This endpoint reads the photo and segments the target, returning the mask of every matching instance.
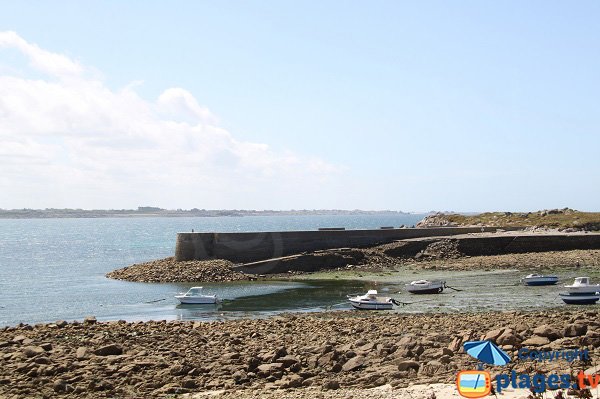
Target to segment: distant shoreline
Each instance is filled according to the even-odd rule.
[[[39,219],[62,218],[104,218],[117,217],[122,218],[145,217],[232,217],[257,216],[342,216],[365,215],[401,215],[422,214],[408,212],[384,210],[380,211],[346,210],[285,210],[281,211],[271,210],[209,210],[203,209],[179,210],[172,210],[150,207],[141,207],[136,210],[132,209],[112,210],[55,209],[14,209],[8,210],[0,209],[0,219]]]

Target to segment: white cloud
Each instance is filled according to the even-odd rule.
[[[15,32],[10,31],[0,32],[0,47],[11,48],[16,48],[26,55],[33,67],[47,73],[57,76],[63,77],[80,75],[83,71],[83,67],[76,62],[63,55],[57,54],[41,49],[37,45],[28,43]]]
[[[302,198],[314,199],[324,183],[339,173],[339,168],[319,159],[308,159],[289,152],[276,152],[267,145],[236,140],[229,132],[218,126],[217,118],[188,91],[182,88],[168,88],[153,102],[140,97],[135,91],[135,82],[120,90],[111,90],[103,82],[88,76],[91,70],[63,55],[50,52],[28,42],[13,32],[0,32],[0,156],[0,208],[61,206],[80,207],[122,207],[151,204],[169,207],[220,207],[271,208],[299,206]],[[8,73],[13,69],[2,65],[2,48],[18,49],[27,59],[31,67],[44,74],[42,78]]]

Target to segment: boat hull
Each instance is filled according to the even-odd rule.
[[[568,293],[562,294],[558,294],[562,300],[567,304],[583,305],[594,304],[600,300],[600,294],[585,294],[573,295]]]
[[[554,278],[546,277],[548,278],[523,279],[523,283],[528,286],[539,286],[554,285],[558,283],[558,277]]]
[[[393,303],[389,302],[363,302],[354,300],[350,300],[351,305],[356,309],[363,310],[391,310],[393,307]]]
[[[217,298],[212,296],[198,297],[175,296],[175,298],[179,300],[181,304],[216,304],[217,302]]]
[[[412,294],[438,294],[442,292],[443,291],[443,287],[428,288],[424,288],[406,287],[407,291]]]
[[[424,280],[425,283],[421,282],[414,282],[404,285],[408,293],[415,294],[438,294],[443,292],[445,283],[444,281],[434,281],[432,282]]]

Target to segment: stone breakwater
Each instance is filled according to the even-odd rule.
[[[347,250],[348,249],[322,251],[313,255],[308,254],[293,258],[281,260],[284,270],[296,270],[292,273],[271,275],[274,279],[293,275],[306,273],[298,263],[305,262],[306,258],[310,258],[311,271],[332,270],[361,273],[365,271],[391,271],[409,268],[431,270],[479,270],[516,269],[532,272],[552,269],[557,267],[597,269],[600,265],[600,250],[574,250],[480,256],[465,256],[456,250],[451,241],[439,241],[429,246],[417,258],[393,257],[397,246],[402,244],[388,244],[372,248]],[[256,279],[255,275],[241,273],[231,262],[223,260],[189,261],[178,262],[172,257],[134,265],[108,273],[107,277],[116,279],[143,282],[223,282]]]
[[[592,361],[598,361],[600,354],[600,325],[597,310],[568,308],[534,313],[426,314],[414,315],[349,312],[337,312],[314,315],[288,315],[259,320],[244,320],[208,323],[194,322],[147,322],[129,323],[121,321],[99,323],[93,318],[69,323],[62,321],[45,325],[6,327],[0,330],[0,397],[14,398],[45,397],[85,397],[154,398],[175,394],[217,390],[250,394],[256,390],[293,390],[300,394],[305,391],[370,388],[387,385],[397,389],[420,383],[452,383],[458,370],[476,368],[476,361],[461,350],[464,341],[484,338],[494,340],[515,359],[518,348],[558,350],[566,348],[588,348]],[[578,361],[541,362],[515,360],[506,366],[492,369],[494,373],[515,371],[525,373],[556,371],[575,373],[592,365]]]
[[[218,282],[248,280],[251,278],[248,275],[231,270],[232,263],[225,260],[186,261],[178,262],[172,257],[133,265],[110,272],[106,276],[113,279],[144,282]]]

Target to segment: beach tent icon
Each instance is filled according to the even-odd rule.
[[[505,365],[510,362],[510,357],[506,353],[496,346],[493,342],[485,340],[486,341],[473,341],[465,342],[463,346],[465,351],[466,352],[473,357],[484,363],[499,366]]]

